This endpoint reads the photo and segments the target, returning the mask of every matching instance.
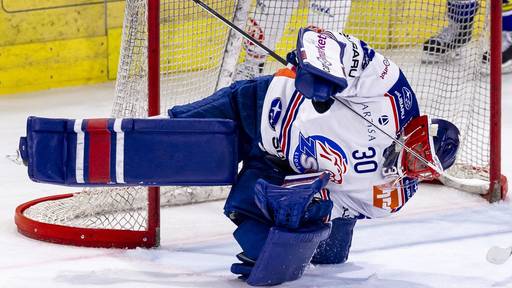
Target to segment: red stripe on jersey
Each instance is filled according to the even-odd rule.
[[[384,95],[390,100],[392,109],[395,122],[395,132],[398,132],[399,130],[399,125],[398,114],[395,101],[394,100],[393,96],[387,93]]]
[[[283,129],[283,133],[281,141],[281,147],[282,151],[286,153],[287,140],[288,136],[288,131],[295,116],[296,111],[299,104],[302,99],[303,96],[299,93],[297,93],[297,97],[295,97],[295,101],[293,102],[287,118],[284,125]]]
[[[110,181],[110,152],[111,140],[110,133],[108,129],[108,119],[92,119],[87,121],[86,131],[89,133],[89,153],[88,157],[89,167],[88,171],[90,183],[106,183]]]
[[[324,200],[328,200],[327,191],[324,187],[321,191],[321,198]]]

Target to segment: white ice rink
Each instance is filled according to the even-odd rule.
[[[71,118],[84,117],[107,117],[110,113],[113,83],[93,86],[61,89],[11,96],[0,96],[0,288],[29,287],[47,288],[64,287],[110,287],[114,288],[143,287],[248,287],[229,272],[229,268],[240,249],[230,235],[234,227],[222,214],[223,202],[218,202],[164,209],[162,216],[161,245],[158,249],[119,250],[69,247],[36,241],[18,234],[13,219],[15,206],[41,196],[78,191],[76,189],[32,183],[27,177],[25,167],[15,165],[4,156],[15,153],[19,137],[24,135],[26,117],[30,115]],[[348,263],[337,265],[309,267],[302,279],[282,285],[282,287],[330,287],[345,288],[374,287],[385,288],[512,287],[512,259],[500,267],[485,261],[486,251],[493,245],[512,246],[512,203],[508,201],[491,205],[479,197],[439,186],[422,185],[420,190],[398,215],[384,220],[367,220],[358,222]],[[503,77],[503,173],[512,180],[512,112],[512,74]]]

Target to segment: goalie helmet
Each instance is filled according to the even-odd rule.
[[[446,120],[440,119],[433,119],[425,115],[412,119],[404,128],[403,135],[404,143],[409,149],[402,149],[399,160],[401,164],[403,174],[421,180],[432,180],[437,178],[443,170],[447,169],[452,166],[455,161],[457,152],[459,145],[459,130],[454,124]],[[428,165],[425,160],[430,163]]]
[[[460,142],[459,141],[459,137],[460,133],[458,128],[452,123],[446,120],[438,118],[433,118],[431,121],[431,125],[434,126],[437,133],[434,135],[432,135],[436,154],[444,170],[450,168],[454,163],[456,159],[456,156]]]

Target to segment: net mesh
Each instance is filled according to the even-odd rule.
[[[453,175],[464,178],[488,179],[489,161],[489,64],[482,61],[482,56],[489,50],[489,1],[476,1],[408,0],[311,1],[301,0],[248,1],[210,0],[204,2],[240,27],[245,26],[246,31],[282,56],[294,48],[299,27],[311,25],[352,34],[366,42],[399,65],[415,90],[423,113],[450,120],[461,129],[461,148],[456,164],[448,171]],[[280,65],[251,43],[245,40],[189,0],[161,0],[160,33],[161,110],[163,114],[172,105],[187,103],[205,97],[235,80],[251,78],[263,74],[273,73]],[[42,222],[91,228],[142,230],[147,229],[147,193],[145,188],[132,187],[121,189],[88,189],[64,200],[42,203],[26,210],[25,215]],[[145,117],[147,113],[147,9],[145,0],[127,0],[120,61],[112,117]],[[227,188],[167,187],[161,190],[162,205],[183,204],[226,197]]]

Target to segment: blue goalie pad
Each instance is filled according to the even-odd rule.
[[[268,234],[271,227],[264,223],[248,218],[240,224],[233,234],[236,240],[242,249],[244,255],[251,259],[257,259],[259,254],[260,254],[265,242],[268,237]]]
[[[139,185],[152,186],[175,185],[227,185],[235,182],[237,171],[237,133],[235,121],[220,119],[53,119],[29,117],[27,121],[27,136],[20,139],[21,156],[28,167],[28,174],[32,181],[72,186],[102,186],[109,185],[116,186]]]
[[[357,219],[353,218],[336,218],[331,221],[331,232],[328,238],[319,244],[311,261],[314,264],[338,264],[346,262],[348,258],[352,241],[353,231]]]
[[[285,229],[273,227],[271,228],[266,241],[259,256],[246,281],[249,285],[258,286],[267,286],[280,284],[284,282],[296,280],[302,276],[311,259],[316,248],[320,242],[328,237],[330,232],[330,224],[321,224],[313,229],[297,231],[289,231]]]

